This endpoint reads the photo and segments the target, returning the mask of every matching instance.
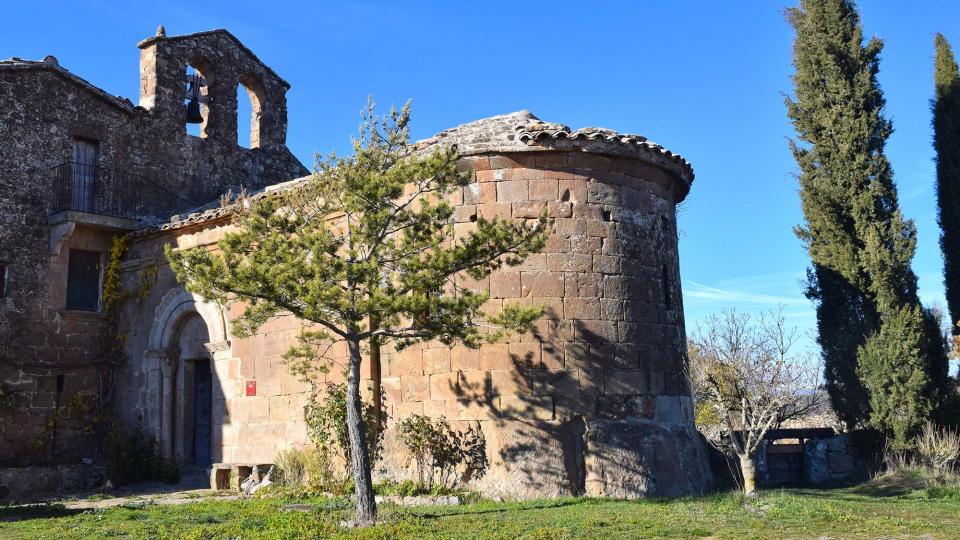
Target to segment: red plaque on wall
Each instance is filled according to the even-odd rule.
[[[246,382],[246,396],[256,396],[256,380],[251,380]]]

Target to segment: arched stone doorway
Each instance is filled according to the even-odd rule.
[[[222,311],[215,305],[203,301],[180,286],[166,294],[156,309],[146,357],[157,361],[161,377],[156,398],[159,405],[156,426],[161,449],[166,457],[174,459],[186,468],[204,468],[220,457],[220,449],[215,447],[216,433],[223,421],[223,407],[217,407],[217,400],[223,401],[223,393],[216,372],[216,361],[230,358],[230,344]]]
[[[212,369],[211,360],[205,346],[209,341],[207,326],[202,317],[195,312],[184,316],[179,325],[177,333],[177,341],[180,354],[174,390],[174,453],[179,462],[186,466],[193,465],[203,468],[211,464],[212,405]]]

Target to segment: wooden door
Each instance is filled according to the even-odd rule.
[[[96,141],[85,139],[74,139],[74,156],[72,168],[72,192],[71,209],[86,212],[94,212],[95,187],[98,169],[99,146]]]
[[[212,378],[211,367],[209,359],[199,359],[195,361],[194,378],[194,447],[193,452],[194,464],[205,466],[211,464],[212,401]]]
[[[767,444],[767,460],[769,484],[773,486],[798,485],[802,483],[804,478],[803,470],[804,462],[804,446],[800,444]]]

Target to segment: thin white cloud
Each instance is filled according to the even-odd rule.
[[[692,298],[728,304],[744,304],[778,306],[809,306],[809,300],[802,297],[796,297],[758,293],[733,289],[723,289],[687,280],[683,292],[685,298]]]
[[[905,200],[913,200],[927,195],[931,190],[931,186],[920,186],[912,189],[908,190],[904,196],[903,196]]]

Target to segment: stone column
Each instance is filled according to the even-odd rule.
[[[149,358],[155,358],[158,362],[161,374],[160,397],[160,433],[159,440],[162,453],[165,458],[172,459],[174,454],[174,400],[175,380],[179,359],[179,350],[174,348],[153,350],[145,352]]]
[[[212,374],[212,402],[211,406],[212,432],[211,458],[214,463],[220,463],[225,461],[224,457],[230,453],[225,450],[225,446],[235,444],[234,438],[224,433],[230,428],[228,419],[226,415],[226,403],[227,395],[224,386],[233,383],[229,374],[237,371],[229,369],[231,364],[240,362],[232,356],[230,340],[225,340],[203,344],[210,358],[210,367]]]

